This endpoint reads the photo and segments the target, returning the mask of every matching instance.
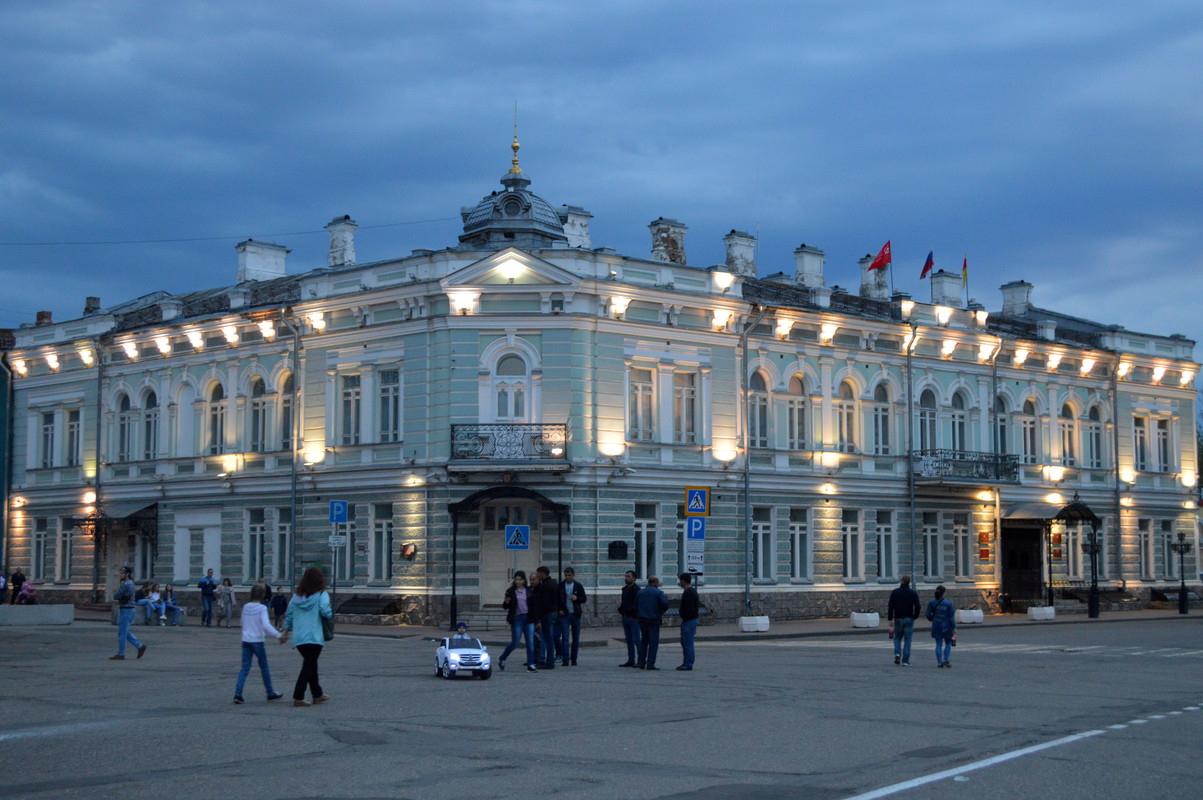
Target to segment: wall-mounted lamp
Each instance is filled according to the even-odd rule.
[[[720,309],[713,312],[713,325],[715,330],[725,330],[734,315],[733,311]]]
[[[90,505],[95,503],[97,498],[95,491],[91,490],[86,490],[81,496],[81,500],[84,505]]]
[[[934,306],[934,312],[937,320],[941,326],[947,325],[951,318],[953,312],[952,308],[944,306]]]
[[[239,340],[239,336],[237,328],[232,325],[222,326],[221,331],[228,344],[231,346],[237,345]]]
[[[154,339],[154,342],[161,355],[166,356],[171,353],[171,344],[169,338],[166,336],[159,336]]]
[[[610,299],[610,309],[614,319],[621,319],[631,302],[630,298],[618,296],[612,296]]]
[[[778,318],[775,325],[775,331],[777,338],[784,340],[788,339],[793,326],[795,323],[793,320]]]
[[[520,262],[512,258],[503,261],[499,266],[498,269],[502,276],[507,280],[509,284],[513,284],[516,278],[520,276],[524,273],[525,269],[524,265]]]
[[[202,351],[204,348],[204,337],[202,332],[198,330],[192,330],[187,332],[187,338],[194,351]]]
[[[57,355],[53,353],[50,353],[45,356],[45,361],[51,370],[57,372],[59,368],[59,360]]]
[[[715,460],[721,463],[724,469],[728,468],[736,458],[738,454],[736,450],[723,448],[723,449],[716,448],[712,450],[712,455]]]
[[[19,508],[24,507],[27,503],[27,499],[23,496],[17,495],[12,498],[11,505],[15,508]]]
[[[1119,378],[1123,378],[1129,374],[1131,368],[1131,364],[1127,362],[1120,362],[1117,368],[1117,375]]]
[[[1014,351],[1013,358],[1013,364],[1018,367],[1024,364],[1029,354],[1029,350],[1020,348]]]
[[[91,367],[94,362],[94,353],[89,349],[84,349],[79,351],[79,355],[81,360],[86,367]]]
[[[611,442],[607,443],[601,443],[598,448],[600,453],[610,459],[611,463],[615,463],[617,459],[625,453],[626,449],[625,443],[621,442]]]
[[[979,327],[985,327],[988,319],[988,312],[985,310],[978,310],[974,312],[977,323]]]
[[[735,275],[731,273],[722,271],[715,271],[712,275],[715,286],[723,293],[728,293],[735,280]]]
[[[28,368],[25,359],[14,359],[13,364],[14,368],[19,375],[23,377],[27,374]]]
[[[1120,503],[1122,507],[1131,508],[1134,504],[1134,499],[1129,496],[1121,497]]]
[[[138,355],[138,348],[135,342],[131,341],[126,341],[122,343],[122,348],[128,359],[132,361],[137,359]]]
[[[978,358],[980,362],[985,363],[989,361],[996,349],[996,345],[992,343],[983,343],[979,345]]]
[[[838,327],[835,323],[825,323],[821,325],[819,335],[821,342],[829,344],[833,339]]]
[[[1180,481],[1185,488],[1191,488],[1195,486],[1197,481],[1197,476],[1195,472],[1191,471],[1183,471],[1180,475]]]
[[[909,318],[914,309],[915,303],[913,300],[905,299],[900,302],[900,308],[903,318]]]
[[[1058,368],[1062,360],[1062,355],[1058,353],[1052,353],[1048,355],[1047,368],[1049,372],[1055,372]]]
[[[1065,467],[1058,465],[1047,465],[1044,469],[1046,479],[1051,482],[1058,483],[1064,479],[1065,475]]]
[[[271,320],[265,320],[257,323],[259,329],[262,337],[266,340],[270,341],[274,339],[276,335],[274,324]]]
[[[821,469],[829,475],[833,475],[838,471],[840,464],[840,456],[839,452],[825,451],[818,453],[819,465]]]
[[[1094,358],[1084,358],[1081,364],[1080,371],[1083,376],[1088,376],[1094,367],[1096,362]]]
[[[913,329],[910,333],[904,334],[902,343],[904,351],[913,352],[920,340],[916,332]]]
[[[1049,504],[1056,505],[1062,505],[1066,502],[1064,496],[1058,492],[1052,492],[1044,495],[1044,501]]]
[[[1181,373],[1180,380],[1180,386],[1188,386],[1193,380],[1196,374],[1192,371],[1186,370]]]
[[[829,482],[819,485],[819,492],[826,495],[833,495],[837,493],[837,489],[835,484]]]
[[[1152,382],[1158,385],[1164,376],[1166,370],[1164,366],[1158,366],[1153,369],[1152,376]]]
[[[955,340],[947,339],[941,343],[941,354],[943,358],[950,358],[953,354],[957,346],[957,342]]]
[[[561,457],[564,453],[564,449],[563,445],[555,444],[550,448],[550,452],[553,457]]]
[[[326,329],[327,323],[324,316],[324,312],[316,311],[307,314],[307,318],[311,327],[317,332],[321,332]]]

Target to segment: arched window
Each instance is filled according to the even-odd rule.
[[[496,415],[497,421],[525,421],[527,417],[527,399],[529,392],[529,379],[527,365],[523,358],[514,354],[506,354],[499,360],[494,371],[494,391]]]
[[[1009,433],[1008,408],[1004,397],[997,396],[994,404],[995,418],[995,452],[1000,455],[1006,455],[1009,451],[1008,437]]]
[[[837,415],[837,443],[839,452],[852,453],[857,451],[855,392],[851,383],[846,381],[840,384],[836,411]]]
[[[918,416],[919,436],[919,450],[924,451],[937,449],[937,407],[935,394],[932,390],[926,389],[921,393]]]
[[[769,410],[770,404],[768,388],[763,374],[759,371],[753,373],[749,381],[748,430],[748,443],[750,447],[759,448],[767,448],[769,443]]]
[[[873,425],[873,441],[874,453],[880,455],[888,455],[890,451],[890,405],[889,392],[884,384],[879,384],[874,390]]]
[[[1021,432],[1021,461],[1026,464],[1037,464],[1039,459],[1039,447],[1038,428],[1036,416],[1036,409],[1033,400],[1029,399],[1024,402],[1022,409],[1022,414],[1019,419],[1019,425]]]
[[[1068,404],[1063,404],[1058,425],[1060,432],[1062,464],[1068,466],[1077,466],[1076,452],[1075,419],[1072,407]]]
[[[268,403],[265,384],[262,378],[256,377],[251,381],[250,390],[249,451],[254,452],[263,452],[267,450],[268,415]]]
[[[1098,406],[1094,405],[1088,410],[1087,422],[1082,425],[1083,453],[1084,466],[1093,469],[1099,469],[1103,467],[1102,416]]]
[[[225,451],[225,430],[226,408],[224,389],[221,384],[215,384],[210,391],[208,401],[208,430],[208,454],[213,455],[220,454]]]
[[[281,391],[280,406],[280,420],[278,441],[280,450],[290,450],[294,447],[292,443],[293,429],[293,411],[294,379],[291,373],[285,380]]]
[[[806,448],[807,417],[807,393],[804,380],[801,376],[794,375],[789,382],[787,405],[788,425],[788,448],[794,450],[802,450]]]
[[[954,393],[951,399],[950,424],[950,444],[952,450],[964,452],[968,450],[966,416],[966,403],[963,393],[959,392]]]
[[[117,428],[117,448],[116,459],[119,463],[133,460],[133,439],[135,427],[135,414],[132,410],[131,401],[127,394],[121,393],[118,403]]]
[[[155,391],[147,391],[143,401],[142,421],[143,433],[143,459],[150,460],[157,458],[159,445],[159,418],[160,414]]]

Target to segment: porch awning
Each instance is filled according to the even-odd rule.
[[[114,520],[125,519],[140,511],[155,505],[157,501],[153,500],[133,500],[120,502],[104,503],[101,508],[104,514],[104,516]]]
[[[1038,520],[1042,521],[1054,519],[1065,506],[1039,502],[1030,502],[1007,505],[1003,507],[1001,518],[1009,520]]]

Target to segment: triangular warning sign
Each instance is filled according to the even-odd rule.
[[[523,531],[517,527],[514,531],[512,536],[507,543],[507,545],[512,547],[526,545],[526,538]]]
[[[704,494],[701,492],[690,492],[689,507],[689,511],[706,511],[706,504]]]

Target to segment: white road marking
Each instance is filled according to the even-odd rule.
[[[1108,725],[1109,729],[1116,730],[1120,730],[1128,728],[1127,724],[1115,724],[1109,726]]]
[[[106,720],[102,721],[62,723],[51,724],[23,730],[4,732],[0,732],[0,742],[41,737],[62,735],[94,730],[128,723],[124,720]]]

